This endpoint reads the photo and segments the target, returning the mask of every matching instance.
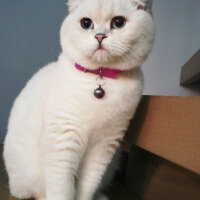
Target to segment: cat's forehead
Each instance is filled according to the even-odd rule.
[[[78,14],[92,18],[93,20],[100,21],[104,21],[109,20],[114,16],[128,16],[130,13],[130,6],[127,5],[128,1],[126,0],[120,1],[122,0],[84,0],[80,6],[80,8],[81,12]]]

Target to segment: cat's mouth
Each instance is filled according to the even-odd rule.
[[[99,44],[98,49],[97,47],[96,51],[107,51],[105,47],[101,44]]]
[[[100,46],[96,49],[99,50],[104,50],[104,46],[103,48],[102,45],[98,45]]]
[[[110,52],[108,50],[105,46],[106,45],[100,44],[102,45],[98,44],[100,45],[96,46],[93,52],[91,57],[89,58],[96,62],[100,64],[101,63],[105,63],[109,61],[110,57]]]

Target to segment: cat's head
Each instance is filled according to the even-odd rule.
[[[106,67],[124,70],[128,70],[136,67],[142,64],[152,47],[154,36],[154,27],[151,14],[146,10],[147,0],[68,0],[69,15],[67,17],[64,21],[61,30],[61,45],[64,53],[75,62],[81,65],[91,69],[97,68],[101,66]]]

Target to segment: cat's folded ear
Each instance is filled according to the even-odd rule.
[[[146,10],[147,9],[147,5],[149,1],[150,0],[133,0],[133,3],[137,4],[138,8],[138,10]]]
[[[82,0],[68,0],[67,3],[69,13],[72,13],[79,5],[81,1]]]

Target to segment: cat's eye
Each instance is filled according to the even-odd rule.
[[[84,29],[88,30],[93,28],[94,26],[94,25],[91,19],[89,18],[83,18],[82,20],[81,18],[80,24],[81,22],[81,27]]]
[[[126,19],[125,18],[121,16],[116,16],[118,17],[114,17],[111,22],[111,28],[114,29],[120,29],[124,27],[126,23]]]

